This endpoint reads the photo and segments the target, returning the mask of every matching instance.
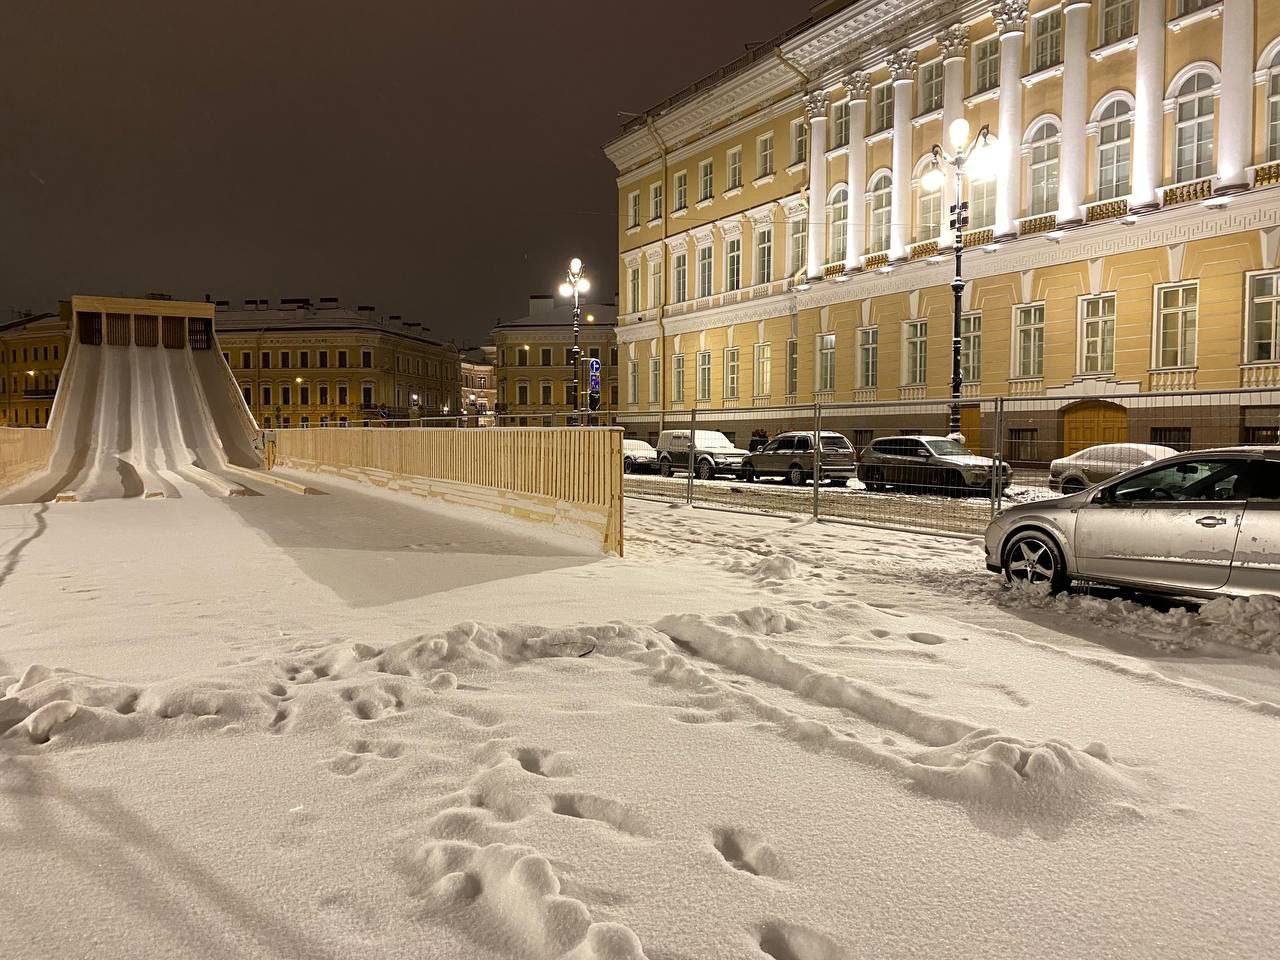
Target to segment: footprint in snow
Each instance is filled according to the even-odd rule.
[[[847,954],[833,941],[824,935],[803,926],[781,922],[766,923],[760,930],[759,945],[762,952],[775,960],[845,960]]]
[[[646,836],[648,831],[641,819],[620,802],[587,794],[559,794],[552,797],[552,812],[561,816],[599,822],[629,835],[640,837]]]
[[[722,858],[731,866],[750,875],[777,878],[784,877],[785,871],[779,857],[768,844],[750,832],[730,827],[724,827],[713,830],[712,839],[713,845]]]

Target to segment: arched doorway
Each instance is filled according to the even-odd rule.
[[[1117,403],[1100,400],[1085,400],[1062,409],[1063,456],[1067,456],[1087,447],[1104,443],[1119,443],[1128,441],[1128,414],[1126,409]]]

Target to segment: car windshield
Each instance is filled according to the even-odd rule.
[[[711,431],[704,431],[698,430],[695,435],[695,439],[696,446],[702,449],[733,449],[733,444],[722,433]]]
[[[942,456],[971,456],[971,451],[961,444],[953,440],[947,439],[931,439],[924,442],[935,455]]]

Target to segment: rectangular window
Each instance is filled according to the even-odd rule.
[[[735,147],[727,152],[727,190],[739,189],[742,187],[742,152],[741,147]]]
[[[712,259],[713,255],[712,247],[708,244],[697,249],[697,285],[699,297],[709,297],[712,293],[713,267]]]
[[[1038,428],[1010,428],[1009,433],[1007,459],[1016,462],[1037,461],[1043,462],[1044,457],[1038,452]]]
[[[628,228],[637,228],[640,224],[640,196],[639,191],[631,191],[628,196]]]
[[[546,367],[553,366],[553,351],[551,347],[544,347],[540,349],[540,365]]]
[[[290,385],[286,384],[281,386],[280,391],[282,405],[288,406],[292,404],[292,390]]]
[[[1203,83],[1194,91],[1179,98],[1176,105],[1175,122],[1175,182],[1185,182],[1210,176],[1213,172],[1215,96],[1206,74],[1200,74]]]
[[[682,403],[684,399],[684,357],[681,353],[672,357],[672,376],[671,391],[673,403]]]
[[[774,142],[772,133],[759,138],[757,145],[757,179],[774,174]]]
[[[1046,69],[1062,62],[1062,14],[1059,8],[1034,18],[1033,60],[1032,72]]]
[[[699,168],[699,201],[704,202],[714,198],[714,184],[713,163],[711,159],[701,161]]]
[[[1101,44],[1108,45],[1117,42],[1133,35],[1135,28],[1135,0],[1104,0],[1102,8],[1101,25]]]
[[[309,368],[310,355],[309,351],[299,351],[299,368]]]
[[[348,365],[348,352],[345,350],[338,350],[338,367],[345,369]]]
[[[1031,176],[1031,215],[1042,215],[1056,210],[1058,202],[1059,154],[1059,142],[1054,138],[1034,144],[1031,150],[1030,168]]]
[[[787,340],[786,394],[790,397],[794,397],[798,390],[798,340]]]
[[[318,401],[321,406],[328,405],[329,401],[329,388],[327,384],[322,384],[318,386]]]
[[[926,383],[927,375],[927,320],[913,320],[906,323],[906,362],[905,381],[907,385],[921,385]]]
[[[919,112],[928,113],[941,109],[943,102],[943,92],[944,78],[943,61],[939,59],[923,65],[919,71]]]
[[[859,388],[874,388],[878,386],[878,327],[868,327],[859,329],[858,334],[859,366]]]
[[[639,312],[641,308],[640,297],[640,269],[637,267],[628,268],[628,307],[630,312]]]
[[[1152,427],[1150,433],[1150,443],[1169,447],[1179,452],[1187,452],[1191,450],[1191,428],[1186,426],[1180,427],[1169,427]]]
[[[339,384],[337,388],[337,401],[339,405],[346,405],[348,402],[348,384]]]
[[[737,399],[739,395],[739,375],[740,369],[738,348],[727,348],[724,352],[724,398],[729,399]]]
[[[373,365],[372,351],[368,350],[361,350],[361,364],[363,369],[371,369]]]
[[[319,368],[326,369],[329,367],[329,351],[325,350],[318,351],[318,364]]]
[[[529,402],[529,385],[525,382],[521,382],[517,384],[517,404],[523,406],[527,406]]]
[[[1249,279],[1248,308],[1248,328],[1246,354],[1249,362],[1274,362],[1280,359],[1280,338],[1277,333],[1280,328],[1280,273],[1254,274]]]
[[[771,343],[761,343],[754,346],[754,375],[753,394],[757,397],[766,397],[770,394],[771,374]]]
[[[1098,199],[1105,200],[1127,196],[1130,192],[1131,146],[1131,119],[1126,107],[1125,112],[1109,119],[1105,118],[1099,126],[1098,141]]]
[[[661,365],[659,357],[651,357],[649,364],[649,400],[650,404],[657,404],[660,400]]]
[[[961,316],[960,328],[961,332],[961,378],[964,383],[978,383],[982,380],[981,363],[981,314],[970,314]]]
[[[765,227],[756,232],[756,267],[754,281],[757,284],[769,283],[772,278],[772,228]]]
[[[639,384],[639,362],[632,359],[629,363],[628,371],[629,379],[629,391],[628,395],[630,404],[639,404],[638,382]]]
[[[1081,372],[1087,374],[1109,373],[1114,370],[1114,349],[1116,306],[1115,294],[1105,294],[1100,296],[1084,298],[1081,305]]]
[[[662,263],[660,259],[656,259],[651,263],[650,272],[649,295],[650,301],[649,305],[651,309],[658,307],[662,300],[663,280]]]
[[[1044,331],[1044,305],[1039,305],[1017,306],[1015,317],[1015,367],[1014,376],[1022,378],[1039,377],[1043,375]]]
[[[992,180],[974,181],[969,181],[969,228],[973,230],[991,228],[995,223],[996,180]]]
[[[262,389],[262,402],[263,406],[270,406],[272,403],[272,386],[263,384]]]
[[[542,406],[549,406],[553,404],[553,385],[549,382],[544,381],[540,383],[540,401]]]
[[[979,93],[994,89],[999,85],[1000,60],[999,37],[992,36],[975,44],[973,48],[974,73],[973,78],[973,93]]]
[[[819,336],[818,351],[818,375],[817,390],[822,391],[831,391],[835,389],[836,341],[835,334],[823,334]]]
[[[832,146],[837,148],[848,146],[850,139],[850,102],[846,100],[835,105],[833,109],[832,120],[833,137]]]
[[[299,388],[299,404],[305,406],[310,405],[310,389],[308,384],[302,384]]]
[[[925,241],[936,239],[940,236],[942,219],[942,199],[940,191],[931,193],[922,193],[920,198],[917,228],[917,241]]]
[[[697,377],[697,400],[702,401],[709,400],[711,392],[711,355],[709,351],[702,351],[697,354],[696,361],[697,367],[696,371]]]
[[[600,359],[600,346],[593,346],[588,348],[587,354],[590,359]]]
[[[517,363],[516,365],[520,367],[524,367],[529,365],[529,347],[521,347],[516,350]]]
[[[805,270],[807,257],[807,218],[801,218],[790,222],[790,275],[794,277]]]
[[[662,183],[656,183],[651,185],[650,198],[650,221],[659,220],[663,215],[663,187]]]
[[[742,253],[740,236],[728,240],[726,247],[726,289],[731,291],[741,289],[741,267]]]
[[[1198,314],[1198,287],[1196,283],[1159,287],[1157,293],[1158,310],[1156,336],[1157,362],[1159,367],[1190,367],[1196,364],[1196,333]]]
[[[891,83],[885,83],[873,89],[872,113],[874,133],[889,129],[893,124],[893,87]]]
[[[676,303],[684,302],[687,298],[687,256],[684,252],[675,255],[673,262],[673,298]]]
[[[1280,67],[1273,66],[1268,80],[1267,93],[1267,131],[1266,136],[1267,150],[1266,157],[1269,162],[1280,160]]]
[[[791,122],[791,164],[795,165],[806,161],[808,157],[808,125],[806,120],[802,118]]]
[[[290,368],[292,364],[291,353],[288,351],[281,351],[279,357],[279,367],[282,369],[286,369]]]
[[[252,388],[246,385],[241,387],[242,396],[247,407],[252,405]],[[4,392],[3,391],[2,385],[0,385],[0,393]]]
[[[269,351],[262,351],[260,358],[260,369],[271,369],[271,355]]]
[[[675,173],[673,189],[674,201],[673,212],[681,211],[687,208],[687,186],[688,176],[686,170]]]
[[[240,356],[242,368],[247,369],[251,368],[252,362],[251,352],[247,351],[243,351]]]

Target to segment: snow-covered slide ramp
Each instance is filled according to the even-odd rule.
[[[5,503],[143,497],[179,497],[198,491],[217,497],[244,494],[245,471],[262,467],[254,442],[258,429],[217,347],[213,332],[213,306],[203,303],[77,297],[71,302],[73,336],[48,427],[56,436],[48,467],[0,495]]]

